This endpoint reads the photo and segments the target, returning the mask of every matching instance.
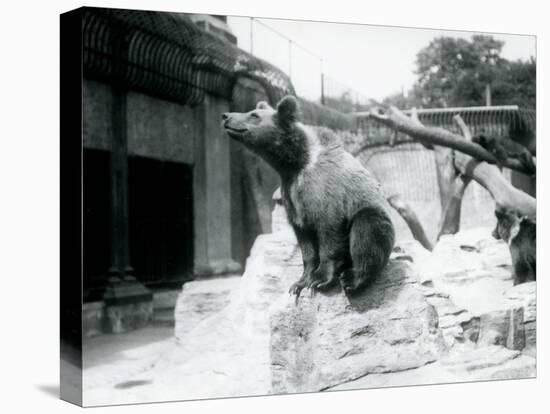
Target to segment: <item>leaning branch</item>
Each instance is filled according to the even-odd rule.
[[[463,138],[467,141],[471,142],[472,140],[472,136],[470,130],[464,121],[462,117],[458,114],[457,114],[452,118],[461,130],[463,135]]]
[[[447,148],[445,149],[451,151],[451,159],[450,166],[452,169],[452,175],[448,181],[448,189],[444,192],[440,190],[442,197],[445,201],[442,213],[437,239],[446,234],[454,234],[458,232],[460,228],[460,223],[462,200],[466,189],[472,178],[460,173],[456,167],[454,161],[456,151]],[[472,137],[469,128],[458,113],[453,119],[460,129],[463,135],[464,140],[471,141]],[[439,151],[442,147],[435,147],[436,163],[438,159]],[[447,197],[443,198],[443,194]]]
[[[391,107],[387,114],[372,117],[391,128],[395,128],[415,139],[422,140],[431,144],[447,146],[456,149],[454,163],[460,173],[471,178],[487,189],[498,205],[512,209],[525,216],[534,218],[536,214],[536,200],[526,193],[514,187],[506,180],[497,166],[484,161],[486,156],[477,157],[475,154],[482,152],[488,153],[483,148],[464,139],[460,136],[439,128],[425,127],[406,116],[395,107]],[[467,151],[462,151],[465,147]],[[471,151],[473,145],[474,151]]]
[[[462,174],[473,179],[490,192],[497,205],[514,210],[525,216],[532,218],[536,218],[536,200],[526,193],[512,186],[505,178],[497,166],[484,162],[480,162],[468,155],[458,152],[455,155],[455,166]]]
[[[395,194],[387,198],[388,202],[402,217],[409,227],[414,238],[425,248],[430,251],[433,251],[433,246],[426,234],[417,216],[411,207],[398,195]]]
[[[438,145],[448,147],[469,155],[481,161],[485,161],[492,164],[497,164],[497,160],[494,155],[478,144],[465,140],[460,136],[438,127],[432,127],[424,126],[404,114],[395,107],[391,106],[386,110],[382,110],[381,108],[371,109],[368,116],[389,127],[406,134],[418,141],[426,145]],[[524,173],[528,173],[520,161],[511,157],[505,160],[499,161],[502,166]]]

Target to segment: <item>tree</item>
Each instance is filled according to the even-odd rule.
[[[440,37],[435,39],[425,48],[418,53],[416,62],[418,81],[413,90],[413,94],[421,99],[426,106],[435,107],[483,105],[483,96],[485,89],[485,85],[494,82],[498,65],[503,63],[500,53],[504,43],[489,36],[475,35],[471,41],[462,38]]]
[[[448,107],[485,105],[485,91],[488,84],[491,91],[492,105],[515,104],[524,108],[535,108],[536,72],[536,63],[534,59],[527,61],[508,61],[500,56],[504,43],[487,35],[475,35],[469,40],[460,38],[444,37],[436,38],[426,47],[418,52],[416,62],[416,72],[418,79],[406,98],[401,94],[389,96],[384,102],[401,108],[412,107]]]
[[[536,202],[533,197],[515,188],[503,176],[496,163],[518,171],[523,171],[523,166],[510,156],[502,164],[483,148],[472,141],[470,130],[458,114],[453,118],[463,133],[463,137],[441,128],[422,125],[415,110],[409,118],[396,108],[477,106],[485,104],[485,90],[489,84],[493,105],[514,104],[524,108],[535,108],[536,84],[536,60],[510,62],[500,56],[503,44],[489,36],[473,36],[471,41],[446,37],[437,38],[418,53],[416,62],[418,79],[407,97],[402,93],[388,96],[382,103],[386,110],[374,107],[370,109],[370,117],[398,132],[405,133],[434,152],[442,207],[442,213],[438,236],[455,233],[459,230],[462,199],[467,186],[473,179],[488,190],[498,205],[516,211],[523,216],[534,217],[536,213]],[[430,250],[431,244],[413,211],[404,203],[393,203],[389,203],[402,215],[417,240]],[[517,128],[525,135],[528,143],[532,141],[521,126]],[[510,130],[510,137],[516,139],[518,134]]]
[[[536,61],[532,58],[526,62],[520,61],[508,62],[507,60],[499,69],[496,78],[493,83],[492,93],[493,103],[497,105],[504,104],[513,104],[523,108],[536,109]]]

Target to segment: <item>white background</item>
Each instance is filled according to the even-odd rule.
[[[59,283],[58,269],[59,227],[59,37],[59,13],[83,5],[76,1],[38,2],[12,0],[4,2],[0,18],[0,92],[2,108],[0,114],[0,270],[1,284],[0,410],[4,412],[75,412],[77,408],[57,399],[54,394],[59,382],[58,343]],[[246,398],[200,402],[174,403],[94,409],[94,413],[112,410],[122,413],[156,412],[199,412],[203,413],[232,412],[319,412],[386,413],[390,412],[453,413],[520,413],[547,412],[550,392],[548,326],[549,276],[545,233],[548,229],[545,211],[545,188],[548,182],[545,172],[548,109],[543,104],[548,95],[548,61],[550,42],[545,2],[524,0],[520,2],[465,0],[459,2],[429,1],[363,1],[355,4],[351,1],[316,2],[239,0],[161,1],[93,1],[87,5],[189,12],[246,15],[467,30],[538,34],[538,179],[539,223],[538,338],[538,379],[341,392],[276,397]]]

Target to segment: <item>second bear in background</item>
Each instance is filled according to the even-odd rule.
[[[536,222],[526,217],[521,217],[511,210],[500,207],[496,207],[495,214],[497,218],[497,224],[492,234],[497,239],[501,239],[507,242],[509,246],[512,259],[514,285],[530,281],[536,280]]]

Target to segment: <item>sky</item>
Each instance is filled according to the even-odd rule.
[[[274,19],[261,19],[253,21],[253,54],[273,63],[288,74],[290,72],[297,94],[310,99],[320,99],[321,69],[326,74],[325,89],[329,94],[337,95],[347,87],[354,89],[361,100],[368,98],[380,100],[391,94],[410,89],[416,79],[414,72],[416,54],[433,39],[440,36],[461,37],[467,39],[478,33],[424,29],[317,22]],[[535,55],[535,36],[482,33],[492,35],[496,39],[504,41],[501,57],[511,60],[526,60]],[[238,39],[238,45],[245,50],[250,51],[250,38],[251,26],[249,17],[230,17],[227,22]],[[261,21],[292,40],[293,44],[289,48],[289,41],[263,26]],[[303,51],[300,46],[306,48],[308,52]]]

